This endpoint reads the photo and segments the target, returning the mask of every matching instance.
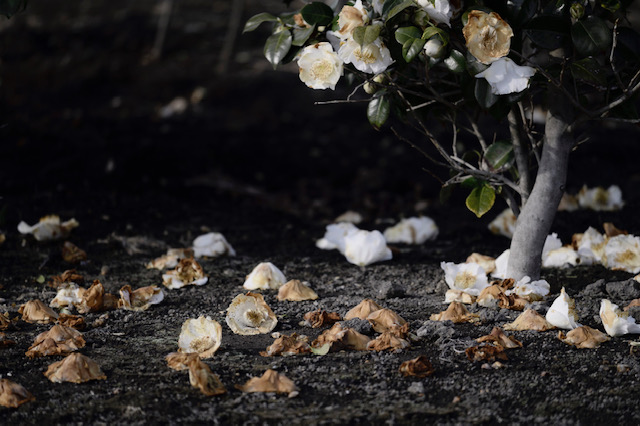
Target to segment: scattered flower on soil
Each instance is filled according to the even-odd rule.
[[[508,238],[512,238],[516,223],[517,219],[515,215],[511,209],[504,209],[488,226],[489,230],[494,234],[504,236]]]
[[[355,225],[356,225],[360,224],[363,220],[363,218],[361,214],[357,212],[348,210],[350,211],[347,211],[335,218],[333,222],[336,223],[344,222],[351,223]]]
[[[567,295],[563,286],[560,295],[556,298],[547,312],[545,317],[548,322],[558,328],[571,330],[581,326],[578,322],[578,316],[575,310],[575,301]]]
[[[482,290],[489,286],[487,276],[483,268],[479,264],[473,263],[465,263],[455,264],[452,262],[446,262],[442,261],[440,266],[445,271],[445,281],[450,288],[460,290],[474,296],[478,296]]]
[[[599,314],[606,332],[610,336],[615,337],[627,334],[640,334],[640,324],[636,324],[635,318],[632,317],[626,312],[621,311],[617,305],[612,303],[606,299],[602,299]]]
[[[309,353],[311,352],[311,348],[309,345],[307,336],[300,336],[295,333],[289,336],[283,335],[279,336],[271,345],[267,347],[265,351],[261,351],[260,355],[264,357],[277,356],[289,356],[298,354]]]
[[[465,304],[472,304],[476,302],[476,297],[469,294],[461,290],[457,289],[448,289],[445,294],[445,299],[444,303],[449,304],[453,302],[459,302]],[[479,294],[482,295],[486,288]]]
[[[86,342],[80,332],[72,328],[59,325],[54,325],[49,331],[41,333],[35,338],[34,342],[29,348],[25,355],[30,358],[45,356],[60,355],[66,355],[85,346]]]
[[[314,300],[318,299],[318,295],[307,285],[298,280],[291,280],[279,288],[277,298],[280,301],[295,301]]]
[[[0,313],[0,330],[7,330],[11,324],[11,321],[8,315],[9,314],[4,314]]]
[[[192,386],[198,388],[200,392],[207,396],[214,396],[221,395],[226,393],[226,389],[222,383],[218,375],[212,372],[208,365],[200,359],[196,357],[192,357],[188,362],[189,379]]]
[[[565,343],[575,346],[580,349],[587,348],[597,348],[602,343],[610,340],[610,337],[598,330],[587,326],[581,326],[572,330],[565,334],[561,330],[558,334],[558,338]]]
[[[35,400],[35,397],[21,385],[10,380],[6,379],[0,379],[0,405],[9,408],[16,408],[25,403]]]
[[[580,259],[580,263],[583,265],[590,265],[596,263],[602,263],[604,256],[604,248],[606,244],[605,236],[601,234],[595,229],[593,227],[589,227],[584,233],[578,234],[574,234],[572,240],[572,244],[577,252]]]
[[[90,288],[83,293],[82,299],[80,304],[76,306],[78,312],[83,314],[91,312],[101,312],[103,311],[117,309],[119,298],[109,293],[105,293],[104,285],[98,280],[94,280],[94,281]]]
[[[500,345],[485,344],[485,345],[470,347],[465,350],[465,353],[468,359],[473,362],[493,362],[497,360],[508,360],[504,347]]]
[[[293,381],[288,378],[284,375],[277,372],[271,369],[267,369],[263,375],[259,378],[253,377],[247,381],[244,385],[238,385],[235,387],[245,393],[262,392],[268,392],[285,393],[292,397],[296,396],[298,393],[298,389]]]
[[[22,320],[31,323],[36,323],[43,324],[54,323],[58,318],[58,314],[49,307],[45,305],[42,301],[36,299],[34,300],[30,300],[19,308],[18,313],[22,315]]]
[[[480,343],[488,342],[494,345],[502,346],[505,349],[509,349],[520,348],[524,345],[512,336],[508,336],[504,333],[502,329],[498,327],[494,327],[489,335],[485,335],[475,340]]]
[[[533,281],[528,276],[524,276],[520,281],[516,282],[512,289],[505,291],[507,295],[515,294],[525,299],[530,302],[539,301],[549,294],[550,290],[550,284],[544,279]]]
[[[178,371],[182,371],[187,369],[190,360],[194,358],[199,358],[198,354],[196,353],[171,352],[164,358],[167,362],[168,367],[174,370]]]
[[[619,229],[612,223],[610,222],[607,222],[603,223],[603,228],[607,237],[614,237],[620,235],[626,235],[630,234],[627,231]]]
[[[486,274],[491,274],[496,268],[496,262],[495,258],[477,253],[473,253],[466,259],[465,263],[476,263],[482,267]]]
[[[47,370],[44,374],[49,380],[55,383],[68,382],[81,383],[93,380],[102,380],[106,379],[106,375],[101,370],[98,364],[89,358],[75,351],[62,360],[54,363],[48,366]]]
[[[120,290],[120,298],[118,302],[118,307],[126,310],[139,311],[147,310],[150,306],[161,303],[164,298],[164,293],[158,286],[147,286],[132,290],[131,285],[125,285]]]
[[[87,253],[74,244],[68,241],[65,241],[62,247],[61,252],[62,258],[64,261],[72,264],[76,264],[87,260]]]
[[[613,185],[606,189],[602,187],[588,188],[584,185],[577,195],[579,205],[582,208],[586,208],[598,211],[609,211],[620,210],[624,205],[621,189],[617,185]]]
[[[426,356],[421,355],[416,358],[404,362],[399,366],[399,371],[403,376],[407,377],[412,376],[420,378],[424,378],[433,374],[435,370],[434,370],[433,366]]]
[[[456,302],[452,302],[446,310],[441,312],[437,314],[433,314],[430,316],[430,320],[435,321],[452,321],[453,323],[478,322],[479,320],[479,315],[469,312],[462,303]]]
[[[197,319],[189,319],[184,322],[182,326],[178,341],[179,351],[187,353],[197,353],[200,358],[210,358],[218,349],[221,343],[222,331],[222,326],[216,321],[208,317],[201,316]]]
[[[572,267],[578,265],[580,261],[578,253],[570,246],[564,246],[559,248],[548,251],[542,261],[542,267],[549,268],[563,268]]]
[[[375,339],[368,342],[367,347],[368,350],[377,351],[382,351],[386,350],[393,351],[399,351],[406,348],[410,346],[410,342],[403,338],[399,337],[391,332],[387,331],[382,333]]]
[[[155,259],[147,264],[146,267],[148,269],[155,269],[162,270],[170,268],[174,268],[178,265],[179,261],[186,258],[190,258],[194,256],[194,251],[190,248],[169,248],[166,254]]]
[[[498,308],[501,297],[505,297],[505,289],[498,285],[495,284],[488,287],[484,288],[475,301],[479,304],[477,305],[488,308]]]
[[[396,329],[408,323],[405,320],[392,310],[386,308],[382,308],[384,309],[377,310],[369,314],[367,320],[371,325],[374,330],[379,333],[382,333]]]
[[[305,323],[313,328],[317,328],[321,327],[325,325],[331,325],[341,320],[339,313],[335,312],[328,312],[324,310],[316,310],[304,314]]]
[[[541,331],[545,331],[557,328],[551,324],[543,317],[533,309],[527,309],[512,322],[504,325],[503,329],[510,331],[522,331],[526,330]]]
[[[345,237],[344,242],[345,246],[344,251],[344,255],[350,263],[360,266],[366,266],[376,262],[385,261],[392,259],[392,252],[387,246],[384,236],[378,231],[371,231],[360,230],[350,233]]]
[[[262,295],[249,292],[246,294],[240,294],[234,298],[227,310],[226,321],[231,330],[236,334],[245,335],[266,334],[273,330],[278,322],[275,315],[271,309],[266,303]]]
[[[331,329],[327,330],[317,337],[317,339],[312,342],[312,347],[319,348],[327,344],[330,344],[330,351],[334,352],[342,350],[367,350],[367,346],[370,340],[367,336],[362,334],[351,328],[344,328],[340,323],[336,323]]]
[[[72,229],[76,228],[80,224],[73,218],[64,222],[60,222],[60,217],[56,215],[47,215],[49,216],[42,217],[38,223],[32,226],[29,225],[23,221],[20,222],[18,226],[18,231],[22,234],[32,234],[37,241],[47,241],[60,239],[68,236]]]
[[[5,333],[4,332],[0,332],[0,349],[15,345],[16,343],[15,341],[8,339],[7,338]]]
[[[264,262],[257,265],[247,277],[243,285],[244,288],[248,290],[265,289],[278,289],[286,283],[286,278],[280,269],[270,262]]]
[[[76,284],[80,284],[84,283],[84,277],[76,272],[75,268],[70,270],[66,270],[60,275],[51,277],[51,281],[47,284],[51,287],[56,289],[62,286],[72,283]]]
[[[58,319],[57,323],[64,326],[73,328],[77,330],[81,330],[85,328],[86,324],[82,316],[62,313],[60,313]]]
[[[362,300],[359,304],[347,312],[343,319],[348,320],[355,318],[366,320],[371,313],[383,308],[373,300],[368,298]]]
[[[205,275],[201,265],[196,260],[189,258],[181,259],[175,269],[167,272],[162,277],[163,283],[167,288],[172,289],[181,288],[188,285],[195,285],[199,286],[207,283],[208,279]]]
[[[70,283],[63,283],[58,287],[58,291],[55,297],[49,304],[50,307],[55,308],[73,307],[81,304],[83,296],[86,290],[85,288],[79,286],[72,282]]]
[[[340,253],[344,255],[345,247],[345,240],[346,236],[359,230],[353,223],[347,222],[342,222],[338,223],[332,224],[326,226],[325,235],[316,242],[316,247],[325,250],[332,250],[336,249],[340,251]]]
[[[413,217],[404,219],[394,226],[387,228],[384,232],[384,237],[388,243],[421,244],[427,241],[434,240],[437,236],[439,231],[437,226],[431,218],[424,216],[419,217]]]
[[[620,270],[631,273],[636,274],[640,273],[640,237],[629,235],[620,235],[609,238],[604,249],[606,260],[605,266],[613,270]]]
[[[193,242],[193,253],[196,258],[207,257],[218,257],[224,255],[235,256],[236,252],[221,233],[212,232],[196,237]]]

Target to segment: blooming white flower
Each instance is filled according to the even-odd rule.
[[[413,217],[404,219],[394,226],[387,228],[384,232],[384,236],[388,243],[422,244],[429,240],[433,240],[437,237],[439,230],[434,220],[425,216]]]
[[[574,235],[574,237],[576,248],[581,264],[586,265],[590,265],[594,263],[602,263],[604,259],[604,249],[607,241],[604,235],[600,233],[593,227],[589,227],[582,235]]]
[[[491,63],[490,67],[474,76],[477,78],[484,78],[490,84],[493,95],[502,95],[524,91],[528,86],[529,82],[529,78],[535,74],[535,69],[527,66],[520,66],[516,64],[510,59],[506,57],[502,57]]]
[[[488,226],[489,230],[494,234],[498,235],[502,235],[508,238],[512,238],[513,234],[515,230],[517,219],[515,215],[511,209],[507,208],[501,212],[498,216],[492,220]]]
[[[540,300],[550,293],[550,284],[544,279],[533,281],[532,282],[530,277],[526,276],[516,283],[513,288],[504,292],[507,295],[515,294],[530,301],[535,301]]]
[[[417,2],[427,13],[432,21],[434,21],[436,24],[443,23],[450,27],[450,20],[453,14],[453,10],[450,4],[449,0],[417,0]]]
[[[300,56],[297,62],[299,69],[299,79],[312,89],[330,89],[334,90],[336,85],[343,73],[343,62],[338,55],[334,51],[330,43],[326,42],[321,42],[316,44],[307,46],[301,51]]]
[[[351,64],[361,72],[373,74],[378,74],[383,72],[394,62],[392,58],[389,50],[379,37],[371,43],[361,47],[360,44],[351,38],[341,44],[338,55],[344,63]]]
[[[577,322],[578,318],[575,308],[575,301],[567,295],[564,287],[563,287],[559,296],[556,298],[547,312],[545,318],[551,324],[562,329],[573,329],[578,327],[581,325]]]
[[[64,222],[61,222],[60,217],[56,215],[49,215],[41,218],[38,223],[32,226],[23,221],[20,222],[17,229],[22,234],[32,234],[37,241],[43,241],[56,240],[68,236],[71,230],[80,225],[74,218]]]
[[[602,187],[597,187],[589,189],[584,185],[577,195],[580,207],[600,211],[612,211],[621,209],[624,205],[621,189],[616,185],[612,185],[606,190]]]
[[[479,265],[475,263],[466,263],[456,264],[452,262],[446,262],[442,261],[440,266],[445,271],[445,281],[451,289],[458,289],[474,296],[478,296],[483,289],[489,286],[487,276],[483,268]]]
[[[579,262],[579,258],[578,254],[572,247],[568,246],[564,246],[559,248],[547,251],[542,260],[542,266],[546,268],[566,268],[570,266],[576,266]]]
[[[231,245],[230,245],[222,234],[213,232],[201,235],[195,238],[192,244],[195,258],[205,257],[217,257],[226,254],[230,256],[234,256],[237,254]]]
[[[324,237],[316,241],[316,247],[327,250],[338,249],[343,255],[345,248],[345,238],[346,236],[359,230],[353,223],[345,222],[339,222],[341,223],[331,224],[326,226],[326,231]]]
[[[640,272],[640,237],[629,235],[617,235],[617,236],[609,238],[604,248],[604,252],[606,259],[606,267],[615,270],[622,270],[630,273],[637,274]]]
[[[620,310],[618,305],[612,303],[606,299],[602,299],[599,314],[604,326],[606,333],[613,337],[629,334],[640,334],[640,324],[636,324],[635,318],[629,316],[629,314]]]
[[[263,289],[279,289],[287,281],[282,271],[270,262],[265,262],[258,264],[246,278],[243,287],[248,290]]]
[[[373,263],[392,259],[392,251],[387,247],[385,237],[378,230],[372,231],[359,230],[345,236],[344,243],[345,243],[344,254],[347,260],[351,263],[361,266],[365,266]]]
[[[363,5],[361,0],[357,0],[353,6],[344,5],[338,16],[338,24],[339,30],[335,34],[342,40],[346,40],[352,37],[353,30],[358,27],[366,24],[369,20],[369,16]]]

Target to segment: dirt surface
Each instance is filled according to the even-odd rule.
[[[15,318],[20,305],[34,298],[48,303],[57,292],[45,282],[73,266],[89,283],[98,278],[108,292],[116,294],[122,286],[161,285],[161,272],[144,266],[168,247],[189,247],[196,236],[212,230],[223,233],[238,255],[200,261],[210,281],[202,286],[165,291],[165,301],[141,313],[121,310],[85,314],[87,346],[80,351],[98,363],[108,379],[78,384],[49,382],[42,373],[61,356],[28,359],[24,354],[36,335],[50,327],[18,321],[6,336],[17,344],[0,349],[0,376],[23,384],[37,399],[16,409],[0,407],[3,424],[145,423],[285,423],[289,424],[360,423],[469,423],[638,424],[637,396],[640,391],[640,361],[628,343],[636,336],[618,337],[596,349],[576,349],[557,340],[557,331],[513,333],[525,346],[508,352],[502,368],[468,360],[464,352],[478,338],[514,319],[519,312],[470,307],[482,320],[475,325],[431,322],[429,316],[442,310],[446,287],[440,261],[462,262],[473,251],[496,256],[509,246],[507,239],[489,234],[486,225],[497,211],[480,220],[463,208],[464,193],[458,191],[446,206],[438,202],[440,170],[423,171],[429,164],[386,130],[375,132],[367,125],[362,104],[314,106],[312,102],[346,97],[348,87],[327,94],[307,90],[292,72],[272,72],[259,54],[264,32],[240,37],[225,69],[220,70],[231,2],[177,2],[161,58],[149,59],[158,20],[156,1],[78,3],[33,1],[26,13],[2,24],[2,152],[0,159],[0,228],[8,238],[0,247],[0,310]],[[368,296],[406,319],[418,340],[400,352],[341,351],[321,356],[262,357],[258,354],[274,341],[270,335],[242,336],[233,334],[224,321],[227,305],[242,291],[243,278],[262,261],[272,261],[290,279],[307,280],[320,297],[317,301],[278,302],[275,291],[261,292],[279,319],[275,332],[305,334],[312,340],[325,330],[299,325],[305,313],[319,308],[343,314]],[[589,141],[573,154],[568,187],[620,184],[627,206],[620,212],[560,212],[553,228],[566,243],[573,234],[610,221],[634,234],[640,235],[638,173],[633,160],[640,153],[634,129],[588,128]],[[365,215],[364,229],[382,229],[404,217],[423,213],[433,218],[441,229],[437,240],[418,246],[394,246],[394,260],[361,268],[350,264],[336,251],[321,251],[314,246],[328,222],[349,208]],[[552,284],[552,295],[532,307],[543,314],[564,285],[575,300],[581,323],[603,330],[597,311],[602,297],[622,306],[640,295],[640,288],[627,273],[583,266],[564,270],[545,270],[543,276]],[[207,363],[229,390],[224,396],[208,397],[189,385],[188,373],[168,369],[164,356],[175,350],[182,322],[205,314],[223,324],[222,346]],[[62,261],[59,242],[41,243],[16,232],[21,219],[31,224],[50,213],[81,223],[67,239],[86,251],[89,259],[75,266]],[[245,394],[233,387],[270,368],[285,374],[299,386],[299,395]],[[397,370],[402,362],[425,354],[436,372],[424,379],[402,377]],[[178,96],[188,100],[185,112],[162,117],[162,109]],[[124,238],[143,237],[147,242],[138,254],[128,254]],[[268,7],[267,2],[245,1],[243,19]],[[349,323],[372,338],[377,335],[366,322]],[[194,91],[203,96],[189,103]]]

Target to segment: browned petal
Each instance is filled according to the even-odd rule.
[[[375,339],[368,342],[367,349],[375,351],[385,351],[383,350],[398,351],[404,349],[410,346],[410,342],[389,332],[384,332]]]
[[[10,408],[15,408],[27,402],[35,400],[35,397],[21,385],[6,379],[0,379],[0,405]]]
[[[489,335],[483,336],[475,340],[480,343],[487,342],[502,346],[506,349],[519,348],[523,346],[521,342],[517,340],[512,336],[508,336],[504,333],[502,329],[498,327],[494,327]]]
[[[567,333],[559,332],[558,337],[563,342],[581,349],[584,348],[597,348],[602,343],[610,340],[610,337],[606,334],[596,329],[594,329],[588,326],[581,326],[572,330]]]
[[[344,328],[340,323],[336,323],[332,328],[322,333],[317,339],[312,342],[312,346],[315,348],[319,348],[326,344],[331,344],[331,351],[348,350],[367,350],[367,345],[370,340],[368,337],[350,328]]]
[[[323,310],[318,310],[309,312],[304,315],[304,320],[310,324],[312,328],[318,328],[324,325],[331,325],[341,320],[340,315],[336,312],[327,312]]]
[[[433,374],[434,373],[434,369],[430,361],[429,361],[425,355],[421,355],[416,358],[403,362],[399,368],[399,372],[405,377],[412,376],[423,378]]]
[[[0,330],[5,330],[9,328],[11,324],[11,320],[9,319],[8,314],[4,314],[0,313]]]
[[[271,369],[269,369],[259,378],[254,377],[250,379],[243,385],[237,385],[236,387],[240,390],[247,393],[260,392],[273,392],[290,394],[298,391],[298,390],[293,381]]]
[[[188,361],[189,377],[191,385],[199,389],[205,396],[214,396],[221,395],[226,393],[226,389],[222,383],[218,375],[217,375],[210,370],[209,366],[202,361],[197,356],[192,358]]]
[[[76,273],[76,269],[74,269],[64,271],[61,275],[57,276],[53,276],[48,284],[50,286],[54,288],[58,288],[63,284],[72,282],[78,284],[84,283],[84,277],[81,275]]]
[[[389,309],[385,308],[372,312],[367,318],[373,329],[377,332],[382,333],[389,330],[393,328],[397,328],[407,323],[406,321],[396,313]]]
[[[75,264],[87,260],[87,256],[86,252],[74,244],[66,240],[62,247],[62,257],[64,261],[70,263]]]
[[[12,340],[10,340],[6,338],[6,334],[2,332],[0,332],[0,348],[5,348],[16,344],[16,342]]]
[[[62,360],[54,363],[50,365],[44,375],[51,381],[57,383],[66,382],[81,383],[92,380],[101,380],[106,379],[106,375],[101,370],[97,363],[85,356],[75,351]]]
[[[452,302],[446,310],[437,314],[430,315],[430,320],[437,321],[445,321],[449,320],[454,323],[475,322],[479,321],[479,315],[475,314],[469,312],[462,303],[456,302]]]
[[[163,299],[162,290],[156,286],[147,286],[132,290],[131,285],[125,285],[119,290],[120,297],[117,303],[118,308],[122,308],[127,310],[142,311],[148,309],[153,304],[158,303]]]
[[[502,293],[499,297],[498,305],[500,308],[520,311],[524,310],[527,304],[528,304],[528,300],[521,297],[515,294],[512,294],[508,296]]]
[[[189,368],[189,363],[192,359],[199,358],[198,353],[173,352],[168,354],[165,358],[169,367],[177,371],[181,371]]]
[[[612,223],[610,222],[606,222],[603,224],[603,228],[607,237],[611,238],[616,236],[619,235],[628,235],[628,231],[619,229]]]
[[[364,299],[355,307],[348,311],[344,318],[345,320],[349,320],[355,318],[366,320],[369,315],[373,312],[383,308],[374,301],[375,300],[369,299]]]
[[[498,360],[508,360],[505,352],[504,351],[504,347],[501,346],[487,345],[478,346],[470,347],[465,350],[465,353],[470,361],[477,362],[492,362]]]
[[[190,283],[205,277],[203,269],[199,263],[195,259],[191,258],[185,258],[180,260],[177,266],[174,271],[174,275],[181,281],[185,283]]]
[[[277,298],[280,301],[295,301],[314,300],[318,299],[318,294],[309,287],[298,280],[291,280],[279,288]]]
[[[635,307],[640,306],[640,299],[633,299],[625,308],[624,306],[624,311],[628,311],[631,307]]]
[[[83,317],[79,315],[64,314],[60,313],[58,319],[57,323],[64,326],[73,328],[77,330],[82,330],[87,327]]]
[[[18,311],[22,316],[23,320],[30,323],[38,323],[42,324],[53,323],[58,318],[58,314],[49,307],[45,305],[42,301],[35,299],[37,300],[31,300],[20,307]]]
[[[29,348],[25,355],[30,358],[55,355],[65,355],[81,348],[85,346],[85,340],[80,332],[72,328],[59,325],[55,325],[48,331],[40,334],[35,338],[34,342]]]
[[[485,273],[489,274],[495,270],[495,258],[485,255],[478,253],[473,253],[466,259],[466,263],[475,263],[480,265],[484,269]]]
[[[293,334],[289,336],[283,335],[276,339],[273,344],[266,348],[266,351],[260,352],[260,355],[264,357],[281,355],[284,356],[312,352],[306,336],[298,336],[295,332]]]
[[[511,323],[504,324],[504,330],[520,331],[524,330],[545,331],[557,328],[551,324],[542,316],[532,309],[528,309],[521,314]]]

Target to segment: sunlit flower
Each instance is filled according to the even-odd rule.
[[[636,324],[636,320],[626,312],[621,311],[617,305],[612,303],[606,299],[602,299],[599,314],[606,332],[610,336],[615,337],[627,334],[640,334],[640,324]]]
[[[544,317],[551,324],[562,329],[573,329],[580,326],[578,322],[578,316],[575,310],[575,301],[566,294],[564,287],[563,287],[559,296],[554,301]]]
[[[529,80],[535,73],[535,69],[527,66],[520,66],[516,64],[511,59],[504,57],[496,60],[485,70],[475,75],[476,78],[484,78],[490,84],[492,93],[496,95],[503,95],[520,92],[526,89],[529,84]]]
[[[463,27],[463,32],[469,52],[482,63],[487,65],[508,54],[510,49],[510,40],[513,36],[513,32],[510,26],[495,12],[488,13],[478,10],[472,10],[468,15],[468,23]]]
[[[330,89],[334,90],[336,85],[343,73],[343,61],[333,49],[330,43],[326,42],[321,42],[316,44],[307,46],[301,51],[300,56],[297,62],[299,67],[299,79],[312,89]]]
[[[640,237],[629,235],[619,235],[608,239],[604,251],[606,259],[606,267],[615,270],[622,270],[630,273],[637,274],[640,272]]]
[[[356,232],[348,234],[345,238],[345,248],[344,255],[349,262],[360,266],[366,266],[376,262],[384,261],[392,259],[392,252],[387,246],[384,236],[378,230],[372,231],[360,230]]]
[[[282,271],[270,262],[265,262],[258,264],[246,278],[243,287],[248,290],[265,289],[279,289],[287,281]]]
[[[498,235],[502,235],[508,238],[512,238],[515,228],[517,219],[515,215],[511,209],[505,209],[497,216],[492,220],[488,226],[489,230],[494,234]]]
[[[543,257],[542,262],[542,266],[548,268],[565,268],[571,266],[576,266],[579,262],[579,258],[578,254],[572,247],[568,246],[564,246],[556,249],[549,250]]]
[[[344,63],[351,64],[357,69],[362,72],[372,74],[378,74],[383,72],[394,62],[392,58],[389,50],[379,37],[375,41],[362,47],[356,40],[349,39],[341,44],[338,55]]]
[[[404,219],[394,226],[387,228],[384,232],[384,236],[388,243],[422,244],[427,241],[433,240],[437,237],[439,230],[434,220],[428,217],[422,216],[420,217],[413,217]]]
[[[556,328],[543,317],[533,309],[527,309],[512,322],[504,325],[504,330],[517,331],[529,330],[538,331],[545,331]]]
[[[68,236],[71,230],[80,225],[74,218],[64,222],[61,222],[60,217],[56,215],[48,215],[40,219],[38,223],[32,226],[29,225],[23,221],[20,222],[18,226],[18,231],[22,234],[32,234],[37,241],[41,241],[56,240]]]
[[[222,331],[222,326],[216,321],[208,317],[201,316],[196,319],[188,319],[183,323],[179,337],[178,344],[180,352],[189,353],[197,353],[200,358],[208,358],[212,357],[219,347],[221,343]]]
[[[624,205],[622,194],[620,187],[616,185],[612,185],[607,190],[602,187],[588,188],[586,185],[582,187],[577,196],[580,207],[601,211],[612,211],[621,209]]]
[[[531,302],[540,300],[550,293],[550,284],[544,279],[533,281],[532,282],[530,277],[526,276],[515,284],[513,288],[504,293],[508,295],[515,294]]]
[[[55,383],[67,382],[80,383],[86,382],[92,380],[102,380],[106,379],[106,375],[102,371],[97,363],[88,357],[76,352],[74,352],[62,360],[49,365],[47,370],[44,374],[49,380]]]
[[[264,334],[273,330],[278,322],[276,317],[272,310],[266,303],[262,295],[249,292],[246,294],[241,294],[235,297],[227,309],[226,320],[227,324],[235,334],[248,335]]]
[[[581,265],[590,265],[594,263],[602,263],[604,258],[604,249],[607,242],[605,236],[600,233],[593,227],[589,227],[583,234],[575,234],[572,239],[575,248],[579,257]]]
[[[445,271],[445,280],[450,289],[458,289],[474,296],[478,296],[483,289],[489,286],[487,276],[483,268],[479,265],[475,263],[467,263],[455,264],[452,262],[446,262],[442,261],[440,266]]]
[[[194,239],[193,244],[193,253],[196,258],[207,257],[218,257],[224,255],[235,256],[236,252],[221,233],[212,232],[201,235]]]
[[[357,0],[353,6],[344,5],[338,16],[338,24],[339,30],[335,33],[343,40],[347,39],[351,37],[354,29],[365,24],[369,21],[369,17],[367,11],[365,10],[361,0]]]
[[[179,262],[175,269],[167,272],[162,277],[163,283],[167,288],[172,289],[181,288],[188,285],[194,285],[198,286],[206,284],[208,280],[200,264],[192,258],[186,258],[179,261]]]
[[[338,249],[344,255],[345,243],[345,237],[359,230],[353,223],[347,222],[341,222],[339,223],[331,224],[326,226],[325,235],[315,243],[317,248],[328,250]]]
[[[453,14],[453,10],[450,4],[449,0],[417,0],[417,2],[428,14],[430,19],[437,24],[442,23],[447,24],[445,25],[450,26],[450,20]]]
[[[572,330],[567,333],[559,332],[558,338],[565,343],[575,346],[580,349],[587,348],[597,348],[602,343],[610,340],[610,337],[598,330],[587,326],[581,326]]]

